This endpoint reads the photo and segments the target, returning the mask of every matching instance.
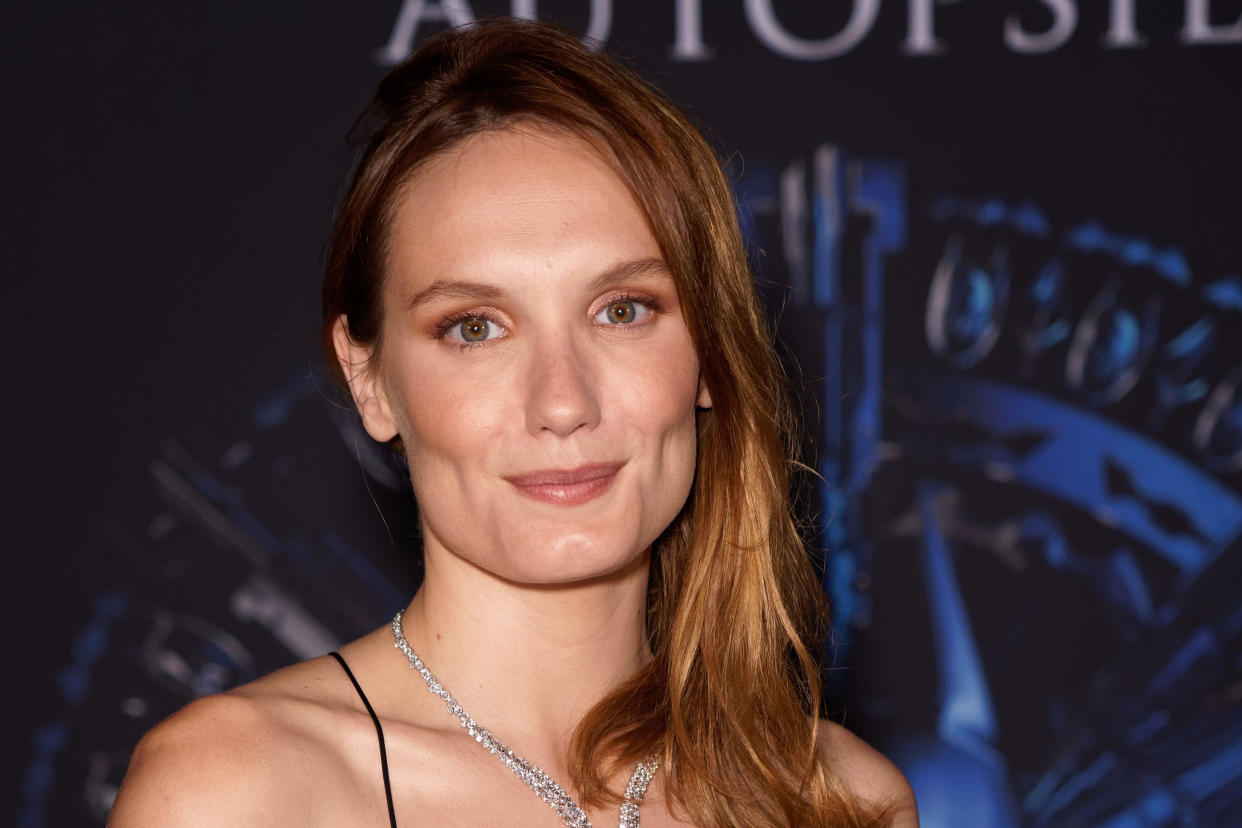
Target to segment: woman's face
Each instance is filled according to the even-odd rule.
[[[596,149],[584,141],[538,127],[524,126],[479,135],[425,165],[397,199],[388,252],[381,353],[371,381],[354,382],[365,424],[376,439],[403,438],[424,526],[427,554],[452,554],[507,580],[543,584],[571,582],[615,572],[644,552],[681,510],[692,484],[696,453],[695,404],[711,404],[700,386],[698,363],[672,280],[643,213],[622,180]]]

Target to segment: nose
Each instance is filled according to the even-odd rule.
[[[581,427],[594,428],[600,420],[600,408],[596,385],[597,379],[585,355],[576,344],[567,338],[555,342],[543,341],[531,356],[526,405],[526,423],[529,433],[536,435],[546,431],[561,437],[568,436]]]

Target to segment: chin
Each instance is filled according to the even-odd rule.
[[[515,583],[537,586],[551,586],[566,585],[608,578],[630,572],[634,567],[647,564],[649,544],[619,548],[613,543],[604,545],[594,538],[566,537],[528,545],[524,550],[513,550],[504,562],[498,561],[490,569],[500,577]]]

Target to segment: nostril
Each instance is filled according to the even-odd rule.
[[[592,374],[569,359],[546,358],[540,361],[539,370],[533,375],[528,391],[526,416],[529,430],[533,433],[548,431],[564,436],[582,427],[591,427],[599,421],[599,406]]]

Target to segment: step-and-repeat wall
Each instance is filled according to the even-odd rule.
[[[758,282],[804,402],[808,454],[825,481],[806,485],[799,500],[816,515],[836,629],[828,650],[833,713],[893,757],[914,783],[924,826],[1236,825],[1242,818],[1242,9],[1240,0],[624,0],[385,0],[368,4],[30,4],[6,15],[5,54],[9,342],[18,377],[5,391],[12,441],[7,521],[6,811],[21,827],[103,824],[137,737],[188,700],[325,651],[385,622],[419,583],[415,519],[403,476],[367,440],[328,383],[316,345],[318,275],[328,223],[351,159],[345,136],[381,74],[431,32],[497,13],[553,20],[617,53],[665,88],[708,133],[730,168]]]

